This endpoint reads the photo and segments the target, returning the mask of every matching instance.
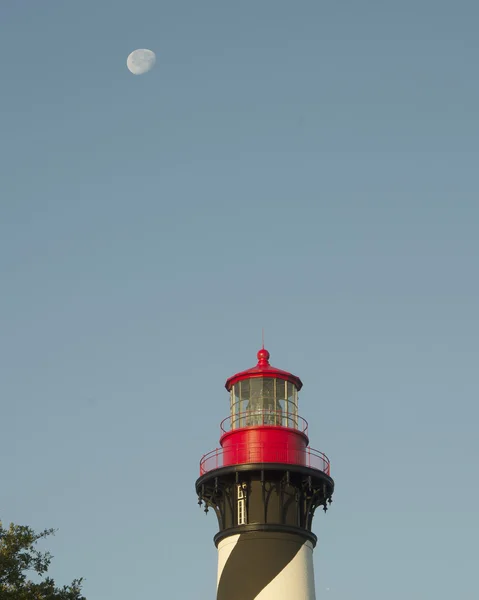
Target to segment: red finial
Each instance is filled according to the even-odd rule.
[[[256,366],[236,374],[229,378],[226,382],[225,386],[228,391],[231,391],[232,386],[236,384],[237,382],[255,378],[264,377],[282,379],[291,383],[296,387],[298,391],[302,388],[302,382],[298,377],[294,375],[271,366],[269,362],[270,354],[263,346],[257,353],[258,362]]]
[[[265,366],[269,365],[269,362],[270,354],[266,349],[262,348],[262,349],[258,351],[257,355],[258,361],[258,366]]]

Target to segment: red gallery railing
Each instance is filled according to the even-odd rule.
[[[294,413],[286,413],[279,410],[260,409],[253,411],[247,411],[235,414],[224,419],[219,426],[224,433],[237,429],[249,427],[265,426],[278,426],[297,430],[307,435],[308,428],[308,424],[305,419]]]
[[[225,466],[224,462],[225,449],[218,448],[204,455],[200,462],[200,476],[208,472],[222,467],[236,464],[263,463],[261,462],[291,464],[306,466],[321,471],[330,476],[330,462],[327,456],[323,453],[317,450],[311,448],[299,449],[296,448],[292,450],[287,447],[283,446],[276,448],[267,442],[263,443],[250,444],[247,446],[240,445],[234,448],[227,448],[227,456],[228,462]],[[238,457],[241,457],[239,462],[235,462],[235,452]]]

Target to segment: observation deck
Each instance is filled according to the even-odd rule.
[[[222,433],[220,441],[221,447],[213,450],[203,456],[200,462],[200,476],[216,469],[231,465],[265,463],[277,463],[306,466],[321,471],[329,476],[330,472],[330,463],[328,457],[323,453],[308,446],[308,422],[296,413],[285,413],[279,410],[257,409],[253,411],[247,411],[231,415],[223,420],[220,425]]]
[[[233,451],[233,456],[230,451],[223,448],[217,448],[204,455],[201,459],[200,464],[200,476],[225,466],[243,464],[274,463],[297,465],[305,466],[323,472],[330,477],[330,462],[328,458],[324,453],[309,447],[302,449],[291,449],[279,446],[275,447],[268,442],[261,442],[256,444],[252,444],[245,446],[237,446]],[[225,452],[227,456],[227,460],[225,464]]]

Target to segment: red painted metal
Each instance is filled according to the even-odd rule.
[[[319,470],[330,476],[330,462],[326,455],[321,452],[308,447],[308,422],[294,413],[284,413],[280,410],[260,409],[247,411],[237,414],[233,414],[222,421],[221,425],[222,435],[220,439],[221,447],[203,456],[200,463],[200,475],[222,467],[254,463],[275,463],[304,466]],[[292,383],[299,392],[303,384],[298,377],[288,372],[277,369],[269,364],[270,353],[263,348],[257,354],[258,362],[256,367],[238,373],[227,380],[225,386],[228,391],[238,382],[249,379],[264,377],[281,379]]]
[[[234,430],[226,433],[219,439],[224,451],[223,462],[224,466],[252,462],[251,453],[257,454],[257,449],[261,448],[261,456],[264,462],[281,462],[280,457],[282,457],[286,463],[303,465],[303,462],[296,462],[304,460],[303,452],[307,446],[308,442],[307,436],[297,430],[274,426],[261,426]]]
[[[262,410],[248,411],[231,415],[223,420],[220,425],[221,431],[224,433],[242,428],[250,427],[265,426],[287,428],[297,430],[307,435],[308,431],[308,422],[302,417],[293,413],[285,413],[281,411],[275,411],[268,409],[260,409]]]
[[[241,464],[256,463],[277,463],[303,465],[323,472],[329,476],[330,474],[330,462],[328,458],[324,453],[309,447],[301,449],[296,449],[293,453],[290,449],[282,447],[274,448],[269,443],[265,444],[259,443],[243,448],[236,445],[235,450],[242,459],[246,459]],[[215,469],[221,468],[230,464],[225,462],[226,448],[218,448],[201,457],[200,466],[200,476]],[[233,464],[239,464],[241,462],[234,459]]]
[[[230,391],[232,386],[236,383],[243,380],[262,377],[278,378],[292,383],[296,387],[298,391],[303,387],[300,378],[286,371],[281,370],[274,367],[269,364],[270,353],[265,349],[261,349],[257,354],[258,362],[256,366],[250,369],[237,373],[228,379],[225,384],[226,389]]]

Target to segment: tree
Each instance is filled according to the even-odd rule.
[[[38,541],[54,534],[54,529],[48,529],[38,533],[28,526],[22,526],[11,524],[7,530],[0,520],[0,600],[86,600],[81,593],[82,579],[76,579],[71,584],[61,588],[57,587],[53,579],[46,575],[53,556],[48,552],[40,552],[36,547]],[[36,574],[38,582],[33,582],[28,578],[28,574]]]

